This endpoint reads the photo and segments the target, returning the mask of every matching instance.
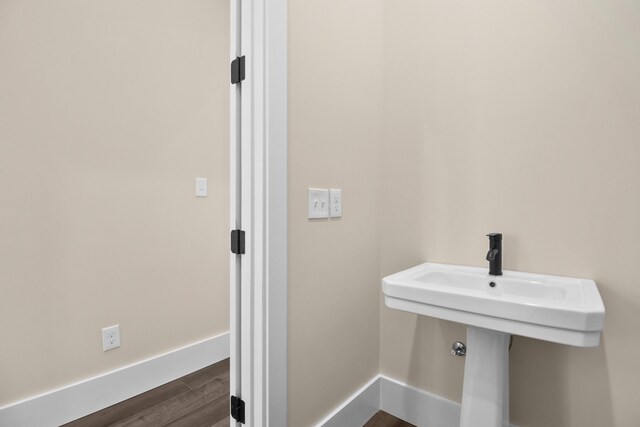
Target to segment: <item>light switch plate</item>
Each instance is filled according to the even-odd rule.
[[[330,189],[330,217],[333,218],[342,217],[342,204],[341,189]]]
[[[308,219],[329,218],[329,189],[308,188]]]
[[[196,194],[195,192],[196,197],[206,197],[207,195],[207,178],[196,178]]]

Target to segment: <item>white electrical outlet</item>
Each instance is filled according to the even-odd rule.
[[[333,218],[342,217],[342,206],[341,189],[330,189],[330,217]]]
[[[116,348],[120,347],[120,334],[119,325],[112,325],[114,326],[107,327],[102,329],[103,351],[107,351]]]

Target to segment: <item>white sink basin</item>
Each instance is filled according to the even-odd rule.
[[[590,280],[511,271],[504,271],[502,276],[490,276],[486,268],[426,263],[382,279],[386,305],[393,308],[466,324],[492,330],[581,347],[598,346],[604,323],[604,306],[594,280]]]

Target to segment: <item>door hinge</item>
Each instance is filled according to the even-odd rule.
[[[245,254],[245,231],[241,230],[231,230],[231,252],[235,254]]]
[[[238,57],[231,62],[231,84],[237,84],[245,79],[245,56],[240,56],[242,57]]]
[[[235,396],[231,396],[231,415],[233,419],[240,423],[245,424],[245,402],[239,398]]]

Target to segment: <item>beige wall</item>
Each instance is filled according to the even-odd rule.
[[[303,427],[317,422],[379,372],[378,256],[377,168],[381,125],[382,95],[382,3],[368,1],[289,0],[289,337],[289,395],[289,426]],[[307,220],[307,187],[338,188],[343,189],[343,218],[336,220]]]
[[[227,0],[154,1],[38,1],[0,0],[0,326],[0,405],[146,358],[228,330],[228,81],[229,12]],[[123,347],[103,354],[101,344],[101,327],[120,323]],[[209,178],[209,198],[194,198],[194,179],[197,175]]]
[[[456,401],[461,395],[463,360],[447,355],[451,342],[465,337],[461,325],[379,309],[380,277],[424,261],[485,265],[486,231],[505,233],[505,268],[595,278],[608,308],[603,344],[597,349],[577,349],[516,337],[511,354],[512,421],[524,426],[632,426],[640,416],[634,392],[640,377],[634,355],[640,348],[640,291],[631,278],[640,272],[640,194],[636,188],[640,178],[640,55],[640,10],[635,2],[439,2],[420,0],[339,2],[291,0],[289,4],[289,159],[289,424],[295,426],[312,425],[380,371]],[[0,405],[115,368],[227,330],[228,104],[228,6],[226,1],[59,2],[0,0],[0,285],[0,323],[3,327],[0,357]],[[306,220],[306,187],[342,187],[344,204],[342,220]],[[101,352],[100,327],[121,323],[123,347],[108,353]],[[193,177],[209,177],[209,199],[193,198]]]
[[[381,211],[381,276],[427,261],[485,266],[486,232],[504,232],[505,269],[594,278],[606,303],[606,325],[601,347],[589,349],[567,347],[515,336],[511,356],[511,421],[521,426],[636,426],[640,417],[638,401],[640,334],[640,289],[636,278],[640,273],[640,105],[640,3],[627,1],[573,1],[539,2],[406,0],[385,2],[385,76],[383,160]],[[464,360],[447,355],[452,341],[466,338],[463,326],[393,311],[381,308],[381,372],[451,399],[460,400]],[[398,82],[398,70],[405,70],[407,79]]]

